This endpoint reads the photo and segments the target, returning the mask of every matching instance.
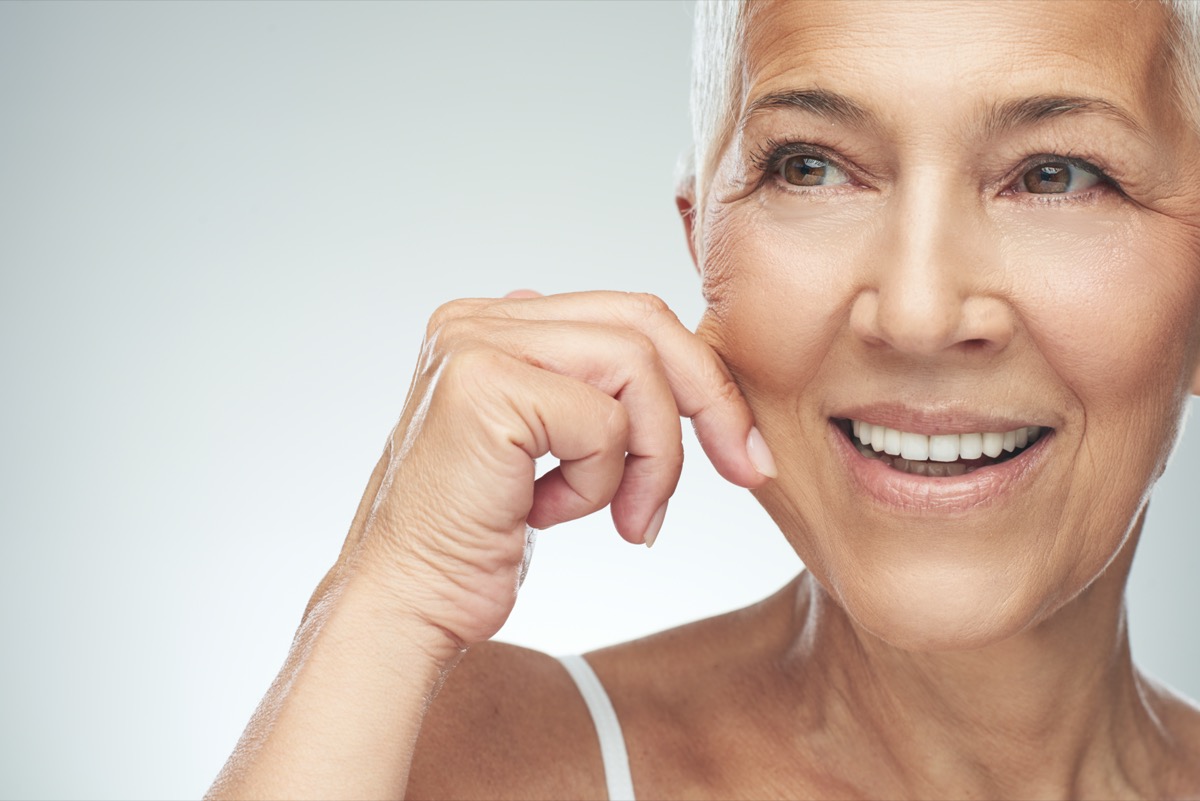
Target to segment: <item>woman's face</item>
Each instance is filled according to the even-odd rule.
[[[779,465],[779,478],[757,494],[811,570],[862,626],[899,646],[928,649],[974,647],[1006,637],[1049,615],[1093,583],[1126,542],[1176,439],[1200,355],[1200,147],[1172,100],[1172,80],[1162,55],[1167,16],[1158,3],[906,3],[843,1],[757,5],[748,33],[746,111],[722,155],[705,202],[702,276],[709,307],[699,329],[737,375]],[[1032,445],[994,436],[1033,427]],[[862,427],[882,448],[852,444]]]

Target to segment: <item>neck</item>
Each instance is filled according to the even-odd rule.
[[[1120,556],[1090,588],[1046,620],[1005,641],[972,651],[919,653],[898,649],[859,628],[813,578],[805,573],[796,581],[795,634],[786,660],[819,708],[823,727],[839,745],[859,752],[860,764],[871,765],[874,779],[888,784],[861,788],[873,795],[930,797],[1071,797],[1135,793],[1149,778],[1127,765],[1148,765],[1147,744],[1157,731],[1131,661],[1122,598],[1137,532]]]

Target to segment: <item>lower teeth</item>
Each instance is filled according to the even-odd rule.
[[[978,468],[959,461],[953,462],[912,461],[882,453],[882,460],[893,468],[911,474],[932,477],[947,477],[963,475]],[[879,456],[871,452],[872,457]]]

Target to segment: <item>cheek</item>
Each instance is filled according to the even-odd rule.
[[[1105,424],[1106,433],[1129,432],[1134,440],[1157,433],[1159,439],[1173,437],[1163,426],[1173,427],[1190,390],[1200,312],[1200,245],[1190,228],[1149,219],[1063,221],[1060,214],[1053,227],[1027,218],[1020,234],[1004,238],[1014,300],[1032,344],[1054,373],[1080,402],[1088,429]]]
[[[751,197],[736,204],[714,205],[709,213],[702,276],[707,309],[698,331],[724,359],[753,403],[776,402],[798,395],[818,371],[833,340],[846,327],[856,282],[851,267],[869,239],[870,220],[860,213],[814,213],[799,221],[780,214]]]
[[[1072,444],[1069,473],[1061,492],[1060,554],[1045,563],[1069,572],[1054,576],[1063,587],[1082,586],[1092,581],[1118,548],[1163,470],[1177,437],[1191,382],[1200,317],[1200,244],[1189,227],[1141,216],[1118,221],[1049,219],[1025,216],[1020,235],[1005,231],[1003,260],[1011,286],[1011,301],[1018,309],[1025,345],[1046,368],[1046,375],[1070,395],[1078,412],[1068,417],[1062,442]]]

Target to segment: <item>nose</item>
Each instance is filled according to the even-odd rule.
[[[1003,294],[1003,272],[998,249],[992,244],[986,218],[976,197],[963,197],[946,185],[949,181],[935,178],[911,185],[906,193],[895,196],[888,208],[871,263],[866,266],[865,282],[851,309],[850,325],[856,335],[871,346],[890,348],[914,357],[929,357],[957,350],[1002,351],[1013,338],[1015,323],[1012,307]]]

